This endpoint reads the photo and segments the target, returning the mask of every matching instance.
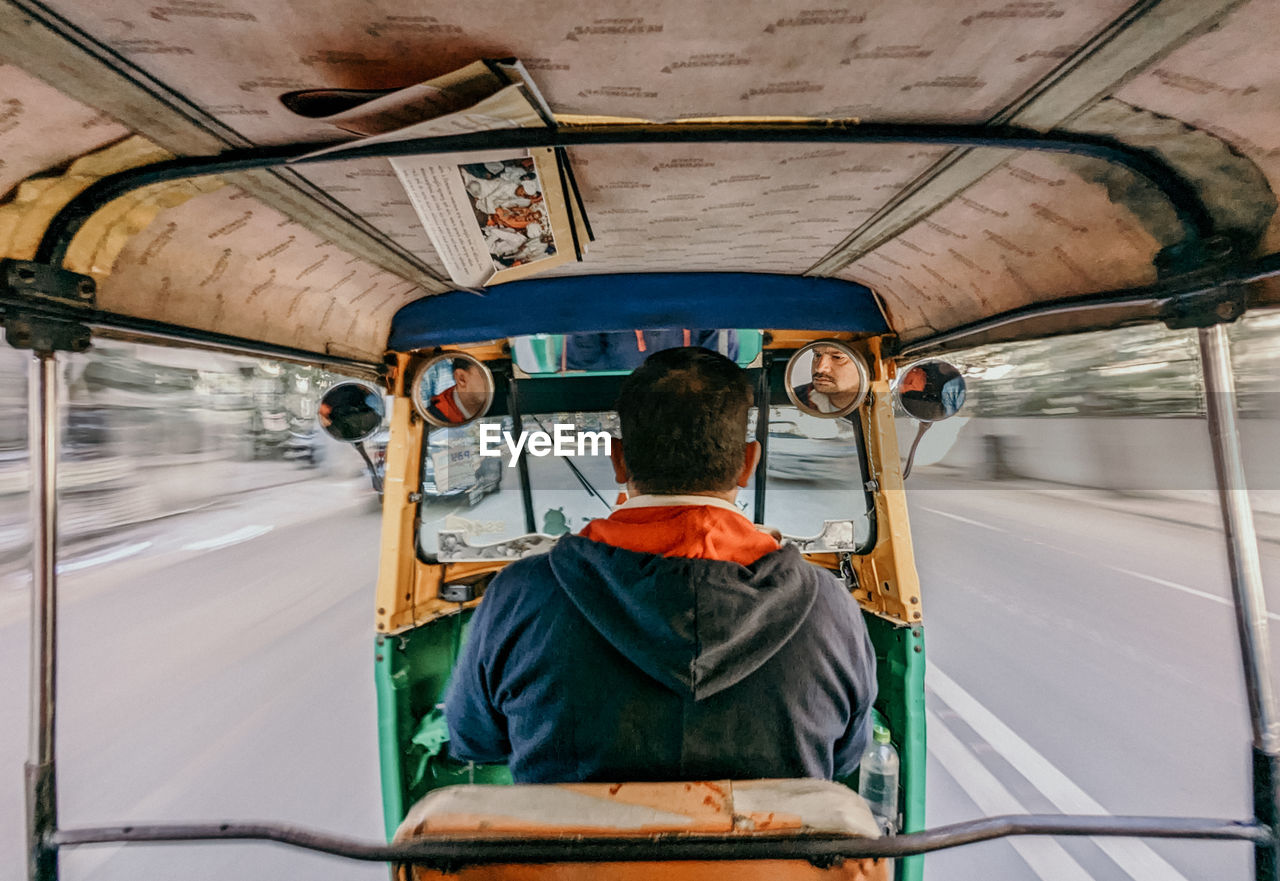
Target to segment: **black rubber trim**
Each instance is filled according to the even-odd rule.
[[[1280,275],[1280,251],[1248,262],[1226,265],[1170,278],[1149,286],[1062,299],[1050,303],[1019,308],[898,346],[895,356],[910,356],[946,349],[962,348],[967,340],[1002,326],[1071,311],[1095,311],[1108,308],[1151,306],[1153,313],[1151,319],[1158,319],[1160,307],[1170,300],[1233,285],[1247,284]]]
[[[1107,836],[1243,841],[1265,846],[1274,842],[1272,830],[1256,823],[1221,819],[1126,816],[1077,816],[1049,814],[995,816],[908,834],[875,839],[855,837],[724,837],[671,834],[640,837],[567,836],[560,838],[423,839],[412,843],[389,845],[365,842],[284,825],[248,823],[140,825],[66,829],[54,833],[50,842],[57,847],[104,843],[265,840],[355,860],[416,863],[449,872],[468,865],[508,863],[555,863],[791,859],[829,866],[846,859],[910,856],[1015,835]]]
[[[109,175],[92,184],[66,204],[51,221],[35,255],[36,261],[60,265],[76,232],[94,212],[112,200],[135,189],[157,183],[193,177],[303,164],[412,155],[425,155],[505,149],[659,143],[812,143],[932,145],[965,148],[993,148],[1084,155],[1124,166],[1154,184],[1171,203],[1183,224],[1186,243],[1208,240],[1214,233],[1213,218],[1193,187],[1155,153],[1101,135],[1061,132],[1046,133],[1012,126],[986,126],[866,123],[822,120],[785,123],[744,123],[609,124],[559,127],[555,129],[509,129],[368,145],[353,143],[345,149],[314,158],[307,155],[332,144],[289,145],[227,151],[216,156],[179,158]]]
[[[162,343],[177,342],[227,352],[322,366],[338,372],[364,376],[379,376],[386,373],[386,366],[375,361],[332,355],[145,319],[98,310],[29,303],[24,298],[0,296],[0,317],[14,308],[49,317],[68,319],[83,323],[95,332],[106,331],[121,338]]]

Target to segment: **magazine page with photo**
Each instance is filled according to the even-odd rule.
[[[449,276],[457,285],[473,288],[520,279],[581,257],[590,232],[565,151],[547,148],[449,156],[411,156],[388,159]],[[290,98],[300,108],[348,106],[321,119],[345,131],[367,134],[361,139],[315,151],[308,158],[339,152],[357,143],[362,145],[519,127],[553,126],[555,119],[519,61],[479,62],[427,82],[386,93],[310,90]]]

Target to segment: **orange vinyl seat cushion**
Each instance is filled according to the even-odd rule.
[[[436,837],[475,838],[687,835],[731,838],[826,835],[880,837],[880,828],[861,796],[838,783],[808,779],[775,780],[497,786],[451,786],[428,794],[412,808],[394,836],[395,843]],[[850,860],[824,870],[802,860],[754,860],[533,864],[496,864],[467,867],[449,877],[464,881],[584,881],[591,879],[686,881],[751,881],[816,879],[858,881],[887,881],[887,860]],[[446,878],[442,873],[422,867],[399,867],[399,877],[408,881]]]

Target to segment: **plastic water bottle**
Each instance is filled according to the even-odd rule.
[[[896,831],[898,812],[897,797],[898,793],[899,757],[891,743],[889,730],[881,725],[874,725],[873,740],[860,759],[858,794],[863,797],[886,833]]]

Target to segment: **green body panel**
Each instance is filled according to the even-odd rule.
[[[377,704],[380,777],[383,802],[385,834],[390,841],[400,821],[405,815],[399,745],[397,737],[396,710],[396,695],[393,677],[393,660],[389,651],[390,639],[380,636],[376,639],[375,676]]]
[[[898,625],[878,617],[865,616],[876,655],[879,692],[876,707],[886,721],[900,759],[899,802],[903,815],[902,832],[909,833],[924,830],[926,753],[924,681],[925,661],[923,626],[910,627]],[[896,871],[897,881],[922,881],[924,856],[915,856],[899,860]]]
[[[475,766],[453,761],[444,756],[447,734],[439,707],[470,621],[472,610],[465,610],[395,636],[378,638],[375,668],[377,687],[382,790],[387,837],[391,837],[411,805],[432,789],[460,783],[510,784],[511,776],[503,765]],[[904,833],[924,829],[925,743],[924,694],[925,659],[922,627],[902,627],[868,614],[866,621],[877,656],[879,693],[876,709],[890,729],[901,763],[900,794]],[[921,881],[924,857],[913,857],[898,861],[897,881]],[[856,789],[856,780],[842,781]]]
[[[389,840],[411,806],[432,789],[462,783],[511,784],[510,773],[504,765],[475,765],[457,762],[446,757],[447,733],[439,706],[443,701],[449,678],[473,613],[467,609],[398,635],[378,638],[375,667],[384,823]]]

